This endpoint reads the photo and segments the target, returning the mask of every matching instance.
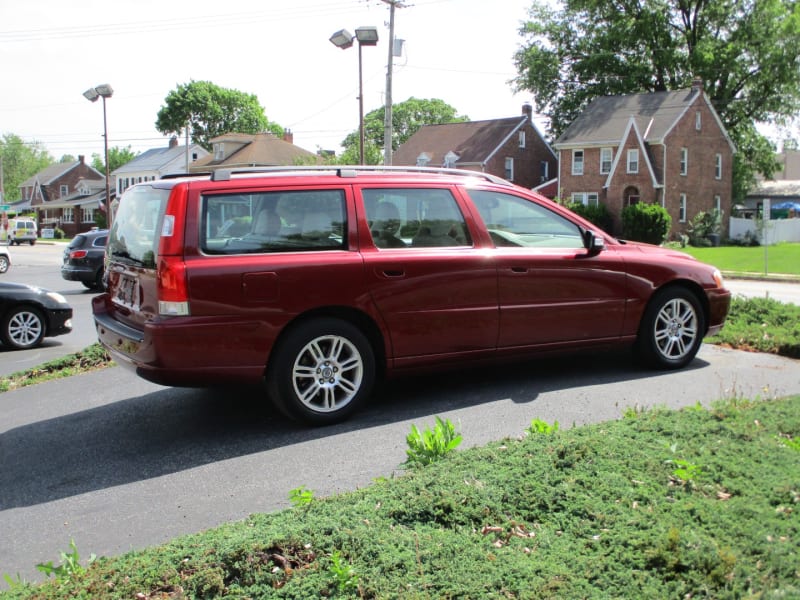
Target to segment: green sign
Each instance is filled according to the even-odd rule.
[[[6,212],[10,210],[10,205],[0,205],[0,212]]]

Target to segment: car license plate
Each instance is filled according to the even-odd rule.
[[[139,285],[137,279],[124,276],[120,276],[113,298],[114,302],[124,306],[138,310],[139,298]]]

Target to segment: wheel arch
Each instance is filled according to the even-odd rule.
[[[292,331],[301,325],[319,318],[335,318],[349,323],[357,327],[366,337],[370,344],[375,358],[376,372],[376,377],[383,377],[386,372],[386,355],[384,337],[377,323],[367,314],[360,310],[345,306],[326,306],[312,309],[297,316],[285,326],[274,341],[264,372],[264,378],[268,375],[274,351]]]

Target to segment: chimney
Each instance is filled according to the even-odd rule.
[[[178,146],[178,141],[177,136],[173,135],[170,139],[169,144],[169,150]]]
[[[283,141],[293,144],[293,134],[291,130],[289,129],[285,129],[284,132],[283,137]]]
[[[522,114],[527,116],[528,120],[532,122],[532,105],[527,102],[523,104],[522,109]]]
[[[85,156],[83,155],[79,155],[78,158],[80,164],[83,165],[85,161]]]
[[[698,92],[703,90],[703,82],[702,78],[698,77],[694,77],[693,81],[692,82],[692,91],[698,91]]]

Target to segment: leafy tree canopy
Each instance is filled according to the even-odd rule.
[[[55,162],[52,156],[37,142],[30,144],[24,142],[19,136],[10,133],[4,134],[0,142],[0,157],[2,157],[3,175],[4,202],[9,203],[18,201],[21,197],[19,186],[28,178]]]
[[[189,125],[192,141],[211,151],[210,139],[226,133],[245,133],[252,134],[270,131],[279,136],[283,136],[283,128],[268,120],[256,96],[239,91],[220,87],[208,81],[192,81],[189,83],[180,85],[169,93],[157,116],[156,129],[164,135],[179,134]]]
[[[114,147],[108,149],[109,173],[133,160],[137,155],[132,151],[130,145],[124,148]],[[92,157],[92,167],[102,173],[105,173],[105,166],[103,158],[100,154],[96,153]]]
[[[422,126],[426,125],[468,121],[468,116],[458,115],[456,109],[439,99],[419,99],[412,97],[407,100],[392,106],[393,150],[395,150]],[[365,163],[370,164],[379,164],[382,160],[382,150],[384,142],[385,106],[367,113],[364,118],[365,142]],[[343,156],[352,156],[355,160],[349,164],[356,164],[358,159],[359,131],[358,130],[348,135],[342,143],[344,149]]]
[[[592,99],[598,96],[673,90],[689,87],[694,77],[702,79],[705,90],[737,147],[734,181],[734,197],[740,197],[757,171],[769,176],[776,168],[771,145],[755,130],[755,122],[781,124],[791,120],[800,108],[800,4],[793,0],[562,0],[556,9],[546,0],[534,0],[529,19],[519,31],[525,40],[515,57],[518,75],[515,81],[516,90],[528,90],[534,93],[537,111],[550,117],[550,135],[557,138]]]

